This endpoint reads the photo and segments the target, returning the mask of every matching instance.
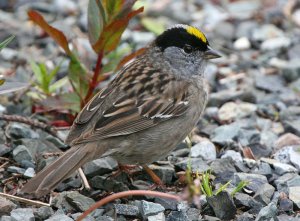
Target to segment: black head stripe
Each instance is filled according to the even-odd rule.
[[[167,30],[159,36],[157,38],[155,42],[157,46],[161,48],[162,51],[169,47],[175,46],[176,47],[182,48],[187,44],[191,45],[193,48],[204,51],[207,50],[208,42],[204,42],[200,39],[193,35],[189,33],[188,33],[186,29],[182,27],[175,27]]]

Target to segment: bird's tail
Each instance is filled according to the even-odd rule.
[[[87,162],[101,155],[98,150],[102,148],[96,148],[92,142],[87,144],[79,144],[74,146],[66,152],[55,161],[41,171],[27,183],[21,190],[21,194],[24,194],[38,198],[49,193],[52,190],[62,181],[67,178],[81,166]]]

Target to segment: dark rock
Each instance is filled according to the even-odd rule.
[[[97,216],[97,221],[114,221],[114,219],[108,216],[99,216],[98,218]]]
[[[14,166],[9,166],[7,169],[7,171],[13,173],[24,174],[25,173],[25,169]]]
[[[11,214],[11,219],[14,221],[35,221],[35,218],[33,213],[33,209],[31,208],[20,208],[12,210],[10,216]]]
[[[224,154],[221,157],[221,159],[226,158],[230,158],[234,163],[238,162],[242,162],[243,160],[243,159],[240,153],[233,150],[226,150]]]
[[[17,123],[12,123],[8,125],[7,132],[8,134],[11,138],[16,139],[25,138],[29,138],[34,139],[39,138],[39,134],[34,131],[28,126],[23,124]]]
[[[114,170],[118,167],[117,161],[110,157],[103,157],[105,158],[101,158],[88,163],[84,165],[83,170],[86,176],[89,177],[93,177],[97,175],[103,175],[108,173]]]
[[[0,216],[7,215],[9,215],[11,211],[17,207],[18,206],[11,201],[5,198],[1,197],[0,198]]]
[[[279,198],[279,202],[278,209],[280,212],[289,212],[293,211],[293,201],[289,200],[291,199],[285,198]]]
[[[66,195],[70,192],[65,191],[58,194],[52,199],[51,204],[52,207],[59,209],[50,219],[59,220],[54,218],[59,215],[63,215],[62,212],[62,211],[66,213],[70,213],[70,212],[74,211],[74,207],[66,200]]]
[[[33,162],[26,160],[22,160],[20,163],[20,165],[21,167],[26,169],[31,168],[35,169],[36,166],[35,165]]]
[[[272,177],[272,170],[269,164],[264,162],[260,162],[258,166],[259,167],[254,169],[250,172],[257,174],[263,175],[267,177],[268,178]]]
[[[300,60],[298,59],[292,59],[294,60],[290,60],[282,69],[282,74],[286,81],[291,82],[297,80],[299,77],[300,79]]]
[[[16,162],[20,163],[24,160],[32,161],[33,159],[33,158],[30,152],[26,146],[22,145],[18,145],[13,151],[13,157]]]
[[[255,220],[256,221],[262,221],[271,220],[271,219],[276,217],[277,209],[276,205],[272,202],[270,204],[263,208],[261,210],[257,216]]]
[[[64,150],[69,146],[67,145],[57,138],[50,135],[49,134],[46,138],[45,136],[45,140],[46,140],[53,144],[58,148]]]
[[[93,217],[89,215],[82,220],[84,221],[96,221],[94,217],[93,219]],[[80,215],[81,217],[82,213],[74,213],[76,214],[72,214],[71,217],[75,220],[77,220],[79,217]]]
[[[236,221],[254,221],[255,219],[253,215],[246,212],[238,216],[237,217]]]
[[[246,210],[248,210],[248,212],[252,214],[256,214],[260,211],[263,206],[260,202],[257,201],[247,194],[241,193],[236,193],[234,197],[234,199],[235,203],[238,208],[241,207],[245,207]]]
[[[76,188],[80,188],[82,186],[82,182],[80,177],[75,177],[73,176],[68,178],[62,182],[57,185],[59,186],[56,186],[55,190],[59,191],[57,192],[61,192],[74,188],[72,189]]]
[[[114,204],[114,206],[116,214],[120,215],[131,216],[138,216],[139,214],[139,208],[137,206],[124,204]]]
[[[92,206],[95,202],[94,200],[78,193],[77,191],[73,191],[71,192],[67,192],[65,196],[66,201],[73,207],[77,210],[82,212],[86,210]]]
[[[45,206],[38,208],[35,212],[34,210],[34,215],[37,221],[43,221],[47,219],[53,215],[54,213],[53,209],[52,208],[47,206]]]
[[[209,197],[207,199],[208,204],[212,207],[216,216],[222,220],[230,220],[234,218],[236,213],[236,208],[234,204],[233,200],[228,192],[222,192],[215,196]]]
[[[300,136],[300,119],[296,120],[290,121],[283,121],[283,125],[285,129],[285,132],[289,132],[294,134],[298,136]]]
[[[262,157],[268,157],[270,156],[272,152],[272,148],[266,146],[258,143],[253,143],[255,144],[250,144],[248,145],[252,151],[255,157],[259,159]]]
[[[155,198],[155,201],[154,202],[159,204],[163,206],[166,210],[177,210],[177,202],[173,200],[171,200],[164,198]]]
[[[247,188],[255,192],[256,192],[260,189],[263,184],[267,184],[268,182],[267,178],[265,176],[258,174],[239,173],[235,173],[234,175],[233,184],[236,185],[240,182],[243,181],[247,181],[251,182],[247,185]]]
[[[165,209],[164,207],[159,204],[150,202],[143,200],[141,202],[141,213],[144,219],[147,219],[147,217],[152,216],[164,211]]]
[[[278,191],[282,191],[287,189],[288,185],[288,181],[293,179],[295,176],[295,174],[293,173],[287,173],[277,178],[274,182],[275,186]]]
[[[274,193],[275,189],[273,186],[267,183],[263,184],[262,184],[258,190],[253,197],[253,198],[259,202],[263,203],[264,206],[269,204]]]
[[[0,157],[10,152],[11,150],[12,152],[12,148],[7,146],[8,145],[2,144],[0,144]],[[0,135],[1,137],[1,132]]]
[[[185,171],[188,167],[188,164],[190,164],[193,172],[200,172],[198,173],[204,172],[208,170],[209,170],[209,166],[206,163],[202,158],[193,158],[189,159],[187,158],[175,164],[176,167],[180,169]]]
[[[89,180],[90,182],[90,184],[93,188],[98,189],[115,192],[119,192],[129,190],[128,186],[123,182],[120,182],[114,179],[102,176],[96,176]]]
[[[169,215],[167,217],[166,221],[190,221],[189,217],[188,216],[185,212],[181,211],[171,211]]]
[[[221,176],[223,174],[227,172],[232,173],[232,174],[236,172],[236,170],[234,166],[234,163],[231,158],[223,158],[221,159],[217,159],[213,161],[210,165],[210,167],[215,175],[217,176]]]

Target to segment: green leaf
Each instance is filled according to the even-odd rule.
[[[30,62],[31,68],[34,74],[38,84],[41,85],[42,85],[43,79],[41,71],[39,65],[33,61]]]
[[[88,90],[88,86],[89,80],[87,74],[88,73],[86,68],[81,64],[77,58],[73,56],[71,59],[69,66],[69,70],[68,75],[70,82],[71,83],[74,90],[80,97],[82,100],[86,95]]]
[[[0,51],[10,43],[15,37],[16,36],[12,35],[6,39],[2,42],[0,44]]]
[[[95,44],[98,40],[105,24],[106,23],[105,12],[105,11],[102,4],[100,0],[90,0],[88,6],[88,34],[91,45]]]
[[[42,16],[37,12],[33,10],[29,10],[28,13],[29,18],[36,24],[42,28],[45,32],[55,40],[57,44],[61,46],[68,55],[71,56],[72,54],[71,50],[69,48],[67,39],[65,35],[59,30],[48,24]]]
[[[0,79],[0,86],[4,84],[5,83],[5,79]]]
[[[250,183],[249,181],[245,181],[243,180],[239,182],[239,183],[231,193],[231,196],[233,196],[238,192],[240,191]]]
[[[120,13],[121,10],[124,3],[124,0],[103,0],[103,5],[105,9],[108,19],[108,21],[112,20],[113,17],[117,15],[116,14]],[[130,2],[130,0],[127,0],[127,2]]]
[[[221,192],[224,191],[231,182],[231,180],[228,181],[228,182],[223,185],[216,191],[215,195],[217,195]]]
[[[57,81],[50,85],[49,90],[50,93],[54,93],[56,91],[60,88],[64,86],[64,85],[68,83],[68,78],[66,77],[63,78]]]

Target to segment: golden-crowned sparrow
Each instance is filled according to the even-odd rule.
[[[52,190],[62,181],[71,175],[74,171],[87,162],[100,157],[111,156],[122,164],[148,164],[163,158],[179,143],[183,140],[196,124],[207,102],[208,91],[204,79],[204,67],[207,60],[220,57],[219,53],[211,48],[205,35],[197,28],[186,25],[175,25],[161,34],[146,48],[145,52],[130,63],[124,66],[113,81],[105,88],[94,96],[79,114],[74,122],[66,141],[72,147],[54,162],[40,172],[25,185],[21,191],[39,196],[47,194]]]

